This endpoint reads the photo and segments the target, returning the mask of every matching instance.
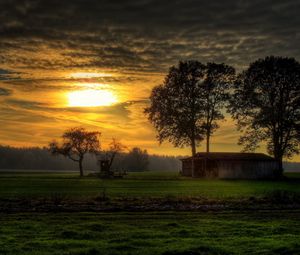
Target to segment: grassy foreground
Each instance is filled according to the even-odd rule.
[[[279,181],[270,181],[224,180],[204,180],[179,177],[178,173],[160,172],[130,173],[125,179],[103,180],[93,177],[89,177],[79,178],[77,173],[18,173],[0,172],[0,199],[19,198],[27,197],[32,198],[38,197],[42,198],[60,195],[70,198],[83,198],[99,196],[105,190],[106,195],[111,198],[122,197],[164,197],[168,196],[179,197],[203,197],[212,199],[235,198],[257,196],[270,192],[279,190],[297,193],[300,193],[300,179],[294,177]]]
[[[160,255],[239,254],[300,254],[300,213],[299,208],[300,180],[297,174],[281,181],[211,180],[192,179],[179,177],[177,173],[159,173],[155,172],[133,173],[120,180],[103,180],[93,177],[80,178],[74,173],[14,173],[1,171],[0,176],[0,201],[3,208],[19,208],[9,213],[0,213],[0,254],[13,255],[23,254],[28,255],[56,255],[137,254],[145,255],[156,254]],[[150,204],[161,202],[163,207],[166,202],[177,205],[177,199],[182,198],[194,204],[198,198],[216,199],[220,201],[240,201],[244,198],[256,207],[244,207],[244,203],[235,209],[207,210],[164,210],[148,210],[134,211],[94,212],[95,206],[102,206],[102,202],[92,203],[91,210],[79,209],[72,212],[65,210],[56,210],[62,203],[61,198],[66,198],[69,202],[65,205],[78,207],[78,201],[89,204],[105,190],[109,205],[116,201],[130,202]],[[36,206],[29,214],[23,207],[33,208],[32,200],[44,204],[50,201],[55,206],[55,210],[39,211]],[[274,195],[278,192],[285,195],[279,198],[280,208],[276,205],[278,197],[271,196],[270,205],[265,207],[255,198],[270,193]],[[293,195],[287,204],[284,202],[292,193]]]
[[[24,214],[0,215],[0,254],[14,255],[19,254],[27,255],[31,254],[42,255],[46,254],[57,255],[71,254],[75,255],[112,254],[149,254],[178,255],[215,254],[300,254],[300,215],[299,211],[259,212],[248,213],[180,213],[176,212],[154,213],[81,213],[37,214]]]

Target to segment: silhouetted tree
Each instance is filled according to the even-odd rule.
[[[137,147],[135,147],[129,152],[125,160],[126,160],[125,162],[129,171],[146,171],[149,163],[149,156],[147,152],[147,150],[143,150]]]
[[[62,136],[63,141],[61,145],[55,141],[49,144],[49,149],[51,153],[55,155],[60,154],[76,162],[79,164],[80,176],[83,176],[83,168],[82,164],[85,154],[90,153],[98,154],[100,148],[100,144],[99,140],[100,132],[92,132],[88,131],[83,128],[76,127],[69,130],[65,132]]]
[[[213,133],[219,126],[217,121],[224,119],[222,111],[227,104],[229,99],[229,91],[232,86],[234,82],[235,76],[235,72],[234,68],[226,65],[225,64],[207,63],[205,71],[205,76],[204,80],[201,85],[201,91],[200,95],[198,95],[203,103],[203,108],[204,112],[202,117],[203,123],[202,127],[203,127],[205,131],[206,143],[206,151],[209,152],[210,150],[210,138]]]
[[[108,158],[109,162],[109,170],[110,170],[113,163],[117,155],[123,152],[127,147],[124,145],[119,141],[115,138],[112,138],[112,140],[110,144],[109,145],[109,149],[106,153],[106,158]]]
[[[144,110],[150,121],[156,129],[158,134],[157,137],[160,143],[166,140],[170,142],[176,147],[191,146],[192,153],[193,157],[196,153],[196,146],[203,138],[203,125],[202,121],[203,113],[203,99],[199,96],[202,90],[201,85],[202,84],[205,72],[205,65],[204,65],[197,61],[188,61],[179,63],[177,67],[174,66],[170,68],[169,72],[165,79],[163,84],[153,88],[150,98],[150,106]]]
[[[268,153],[272,155],[278,160],[280,169],[278,176],[281,176],[283,171],[282,162],[283,156],[288,158],[299,152],[300,130],[300,65],[294,58],[287,58],[270,56],[264,59],[260,59],[251,64],[248,69],[241,74],[238,78],[235,87],[235,91],[231,101],[230,111],[233,117],[237,120],[238,127],[244,134],[240,137],[239,144],[245,145],[244,150],[254,150],[259,146],[259,142],[266,142]]]

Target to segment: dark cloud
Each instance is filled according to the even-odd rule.
[[[7,99],[5,102],[10,106],[17,107],[21,107],[23,109],[39,110],[44,109],[48,109],[47,105],[46,103],[42,103],[28,100],[12,99]]]
[[[72,77],[68,78],[53,78],[49,77],[45,78],[39,78],[7,79],[3,79],[3,83],[11,88],[15,88],[19,90],[24,92],[41,91],[47,92],[48,91],[70,91],[74,90],[87,89],[87,84],[99,84],[100,87],[97,89],[101,89],[101,84],[110,84],[112,83],[123,87],[127,84],[135,83],[137,82],[142,83],[147,81],[147,77],[139,76],[134,76],[131,74],[124,74],[126,75],[112,76],[93,77],[79,78]],[[114,90],[113,86],[109,89]]]
[[[49,0],[2,0],[0,4],[0,21],[2,25],[0,29],[0,64],[18,65],[23,68],[51,69],[72,68],[109,68],[126,71],[165,72],[170,65],[174,64],[180,59],[192,58],[207,61],[227,62],[236,66],[242,67],[259,57],[269,54],[299,57],[300,53],[299,49],[300,37],[298,30],[300,26],[300,2],[296,0],[283,1],[279,0],[244,0],[212,1],[190,0],[183,1],[135,0],[128,1],[118,0],[75,0],[71,1]],[[47,49],[54,49],[60,55],[51,58],[36,55],[31,53],[45,48],[45,44]]]
[[[0,86],[0,96],[8,96],[12,94],[12,91],[8,89],[4,88],[1,88]]]
[[[20,73],[5,69],[0,69],[0,81],[14,80],[19,79],[19,75]]]

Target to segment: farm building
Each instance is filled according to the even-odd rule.
[[[271,157],[261,153],[233,153],[213,152],[211,153],[198,153],[193,157],[182,159],[182,175],[186,176],[202,178],[209,178],[232,179],[253,179],[274,178],[275,173],[278,169],[278,162]],[[192,168],[192,164],[194,164],[194,174]]]

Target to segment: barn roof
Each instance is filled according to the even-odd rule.
[[[263,161],[274,161],[275,159],[265,154],[261,153],[246,153],[226,152],[213,152],[207,153],[203,152],[205,153],[197,153],[194,158],[195,159],[202,159],[221,160],[249,160],[254,161],[252,160]],[[189,160],[193,158],[194,157],[188,157],[181,160]]]

